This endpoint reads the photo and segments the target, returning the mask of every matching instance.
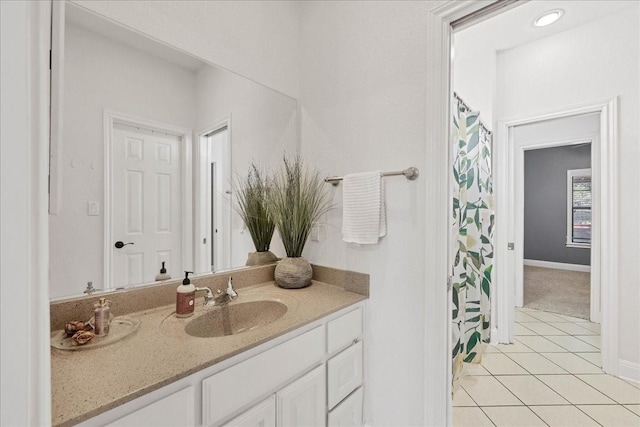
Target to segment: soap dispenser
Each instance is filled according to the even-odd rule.
[[[185,278],[182,283],[177,289],[176,306],[176,317],[188,317],[193,315],[195,306],[195,297],[196,287],[191,282],[188,276],[189,274],[193,274],[193,272],[185,271]]]
[[[105,336],[109,333],[110,317],[110,306],[112,302],[104,298],[100,298],[98,302],[94,303],[94,330],[95,336]]]
[[[172,277],[168,274],[167,273],[165,266],[165,262],[163,260],[162,265],[162,266],[160,270],[160,273],[155,276],[155,280],[158,281],[167,280],[171,278]]]

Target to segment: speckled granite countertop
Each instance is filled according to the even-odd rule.
[[[196,312],[193,317],[182,319],[174,317],[175,306],[171,304],[126,314],[141,320],[141,325],[135,333],[118,342],[104,347],[81,351],[63,351],[52,348],[51,366],[52,378],[52,425],[63,426],[76,424],[164,386],[339,310],[366,299],[366,295],[349,291],[341,287],[314,280],[312,285],[304,289],[292,290],[280,289],[273,281],[238,289],[239,298],[231,304],[263,299],[276,300],[286,304],[289,308],[284,315],[272,323],[240,334],[216,338],[195,338],[184,333],[184,325],[202,313],[202,295],[198,294]],[[100,392],[96,394],[96,384],[100,385]],[[327,269],[328,274],[339,270]]]

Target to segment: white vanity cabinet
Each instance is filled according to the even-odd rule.
[[[128,426],[143,425],[155,425],[221,427],[240,426],[244,427],[353,426],[363,425],[363,361],[364,301],[344,309],[180,380],[86,421],[84,425]]]

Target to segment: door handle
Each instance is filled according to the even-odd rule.
[[[119,249],[127,245],[132,245],[135,243],[131,242],[127,243],[123,243],[122,241],[118,241],[115,243],[115,247]]]

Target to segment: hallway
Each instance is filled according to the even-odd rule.
[[[465,364],[466,375],[462,378],[453,400],[453,426],[510,426],[571,426],[640,427],[640,384],[631,383],[602,373],[600,366],[600,325],[582,319],[526,308],[515,308],[515,337],[513,345],[486,346],[481,365]]]

